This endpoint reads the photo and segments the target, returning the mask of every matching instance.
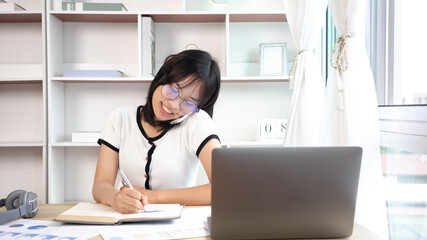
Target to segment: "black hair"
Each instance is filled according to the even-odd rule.
[[[160,126],[162,130],[167,130],[178,124],[171,124],[172,120],[166,121],[156,121],[152,103],[154,91],[161,85],[176,83],[190,78],[189,82],[183,87],[195,84],[200,84],[201,91],[199,108],[207,112],[212,118],[214,105],[218,97],[220,88],[220,70],[216,61],[212,59],[210,54],[201,50],[186,50],[177,54],[171,55],[167,57],[164,63],[154,78],[149,88],[147,98],[146,104],[142,109],[142,114],[145,121],[153,126]]]

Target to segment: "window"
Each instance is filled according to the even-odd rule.
[[[382,166],[385,185],[390,239],[427,239],[427,234],[427,76],[427,67],[425,57],[427,57],[427,31],[422,30],[426,24],[427,20],[424,16],[427,8],[427,0],[371,0],[369,15],[368,40],[367,48],[370,55],[371,65],[376,83],[380,118],[380,137]]]
[[[381,155],[383,174],[385,181],[385,190],[388,215],[390,239],[426,239],[427,235],[427,148],[427,114],[425,114],[425,106],[410,105],[408,106],[390,106],[381,106],[379,110],[380,118],[380,131]]]
[[[427,21],[424,15],[427,8],[427,1],[423,0],[372,0],[373,25],[371,27],[372,39],[375,43],[375,49],[371,52],[371,56],[375,56],[376,63],[373,64],[378,92],[378,102],[382,105],[423,104],[427,104],[427,63],[426,59],[427,53],[427,31],[424,30]],[[374,57],[370,57],[372,62]]]

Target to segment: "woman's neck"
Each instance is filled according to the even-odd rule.
[[[162,133],[161,127],[157,126],[153,126],[149,124],[149,123],[144,120],[144,117],[141,117],[141,124],[145,132],[149,138],[153,138],[157,136]]]

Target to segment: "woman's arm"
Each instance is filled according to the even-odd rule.
[[[148,190],[141,188],[134,188],[140,191],[143,195],[147,196],[148,203],[177,203],[185,205],[209,205],[211,202],[211,184],[209,183],[204,185],[188,188],[179,189],[157,190]],[[208,178],[210,183],[211,182],[211,174],[212,152],[213,148],[221,148],[220,142],[216,139],[210,139],[206,144],[201,151],[199,155],[199,158],[204,168]]]
[[[127,188],[123,188],[120,190],[115,189],[114,186],[118,168],[119,157],[118,153],[103,144],[102,143],[98,159],[94,181],[93,185],[92,194],[95,201],[112,207],[116,210],[123,213],[133,213],[144,208],[142,207],[147,204],[146,199],[140,192]]]

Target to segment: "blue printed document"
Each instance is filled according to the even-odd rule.
[[[22,219],[18,219],[18,220],[7,223],[0,225],[0,239],[7,239],[11,240],[15,239],[22,240],[33,240],[50,239],[57,240],[55,239],[68,240],[84,240],[92,238],[98,236],[99,234],[94,225],[86,225],[66,224],[58,222],[40,220]]]
[[[202,207],[185,207],[180,218],[174,220],[163,222],[152,222],[130,223],[119,225],[113,227],[109,226],[96,226],[97,230],[103,239],[115,239],[138,240],[144,239],[145,240],[160,240],[205,237],[210,235],[207,223],[207,219],[211,214],[211,206],[204,206]]]

